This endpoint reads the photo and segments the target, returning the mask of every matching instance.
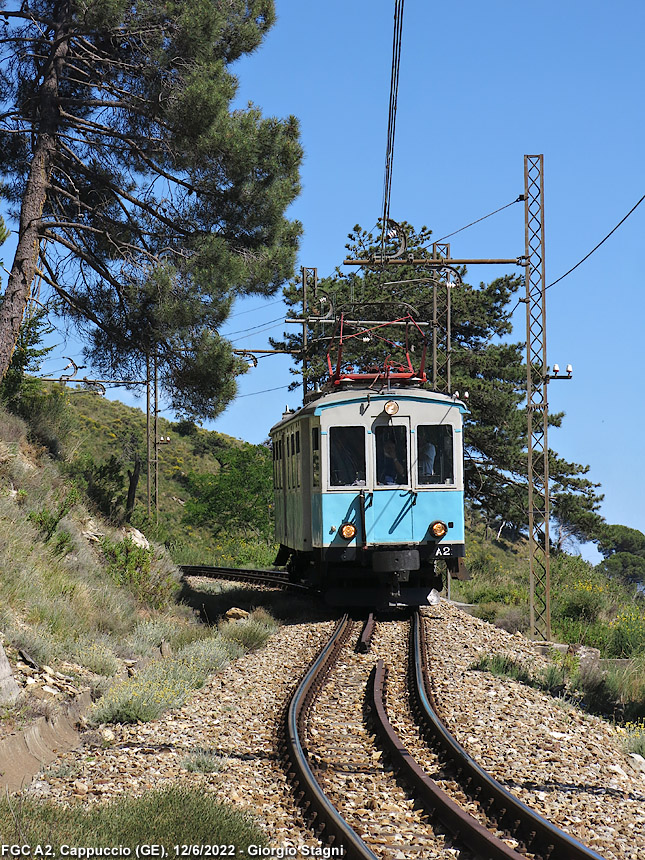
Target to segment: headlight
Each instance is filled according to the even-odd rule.
[[[340,528],[340,533],[343,538],[347,540],[350,540],[355,537],[356,533],[356,526],[352,523],[343,523]]]
[[[444,522],[440,521],[434,521],[430,526],[430,530],[435,537],[439,539],[443,537],[447,534],[448,528]]]
[[[399,405],[394,401],[388,401],[385,405],[384,410],[388,416],[392,416],[396,415],[399,410]]]

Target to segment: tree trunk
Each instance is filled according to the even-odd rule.
[[[130,522],[134,508],[136,497],[136,492],[141,471],[142,462],[137,452],[135,455],[135,459],[134,466],[132,471],[128,470],[129,485],[126,506],[126,511],[125,518],[127,522]]]
[[[57,136],[60,119],[57,101],[60,74],[68,52],[68,41],[66,37],[70,13],[68,1],[59,5],[59,19],[53,32],[51,53],[43,72],[44,79],[40,89],[40,124],[20,213],[18,242],[4,298],[0,307],[0,380],[6,375],[14,350],[35,275],[39,251],[39,238],[42,214],[46,199],[50,175],[57,144]]]

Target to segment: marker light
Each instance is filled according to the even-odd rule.
[[[394,401],[388,401],[385,405],[384,410],[389,416],[393,416],[397,414],[399,410],[399,405]]]
[[[355,537],[356,533],[356,526],[352,523],[343,523],[340,528],[340,533],[343,538],[347,540],[350,540]]]
[[[430,530],[435,537],[439,539],[443,537],[447,534],[448,528],[444,522],[440,521],[434,521],[430,526]]]

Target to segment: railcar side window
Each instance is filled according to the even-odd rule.
[[[313,427],[311,431],[312,441],[312,467],[313,487],[320,487],[320,432],[318,427]]]
[[[453,429],[450,425],[420,425],[417,429],[417,448],[418,480],[419,484],[437,484],[454,483]]]
[[[366,475],[365,452],[365,431],[363,427],[348,427],[330,427],[330,486],[365,486]]]
[[[399,485],[408,483],[407,446],[407,432],[405,426],[380,426],[375,428],[376,450],[376,463],[377,485]]]

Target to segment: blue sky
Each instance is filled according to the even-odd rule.
[[[523,3],[516,0],[462,0],[440,5],[408,0],[405,10],[391,209],[393,219],[429,225],[438,238],[514,200],[523,190],[523,154],[545,154],[546,283],[555,280],[588,253],[645,193],[643,40],[645,7],[639,0]],[[278,20],[260,49],[234,67],[239,77],[238,105],[253,101],[268,115],[299,117],[304,153],[302,193],[288,214],[304,223],[298,265],[315,266],[325,276],[343,259],[346,235],[356,222],[371,228],[381,210],[391,61],[394,0],[326,0],[325,4],[276,0]],[[591,465],[590,478],[601,483],[605,494],[602,512],[607,520],[645,530],[644,467],[638,428],[645,424],[643,401],[645,303],[639,254],[645,229],[645,202],[589,260],[547,292],[548,361],[574,365],[573,380],[549,385],[550,410],[566,412],[563,427],[550,433],[550,445],[567,459]],[[288,392],[290,360],[280,356],[265,358],[239,382],[239,398],[212,427],[252,443],[262,441],[286,404],[299,406],[299,392]],[[524,252],[524,214],[520,203],[451,239],[453,257],[516,257]],[[225,330],[240,348],[267,348],[269,335],[278,336],[284,329],[280,302],[250,298],[238,304]],[[468,272],[469,282],[488,281],[505,270],[479,267]],[[515,339],[525,340],[524,318],[517,312]]]

